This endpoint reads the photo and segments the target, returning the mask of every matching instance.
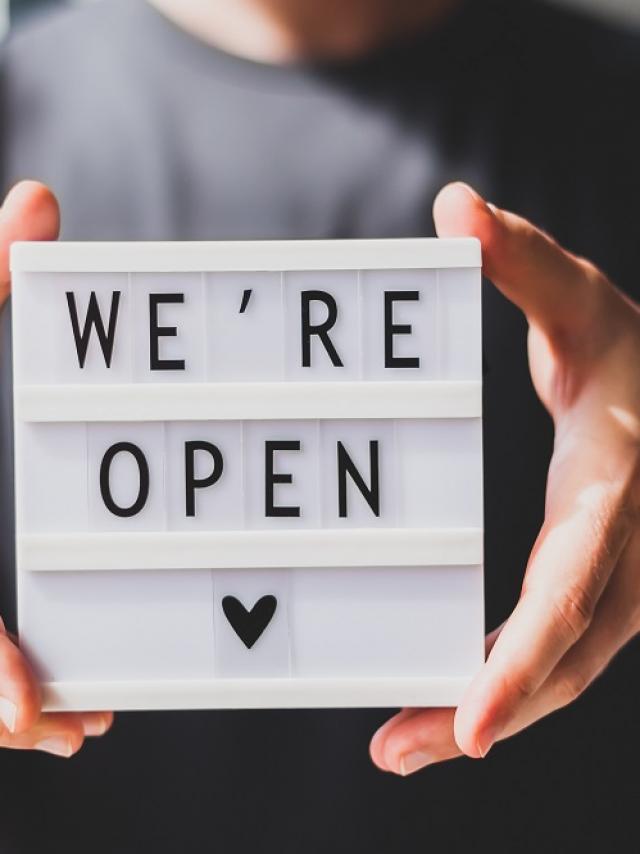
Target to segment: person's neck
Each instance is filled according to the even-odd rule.
[[[457,4],[458,0],[148,0],[152,5],[182,29],[225,51],[257,61],[276,64],[304,60],[345,60],[362,54],[386,42],[435,23]]]

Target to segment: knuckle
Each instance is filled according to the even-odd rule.
[[[71,739],[76,740],[82,739],[84,735],[84,729],[81,717],[76,713],[67,712],[62,714],[57,713],[56,718],[52,720],[52,729],[58,729]]]
[[[524,672],[516,675],[512,680],[513,691],[518,699],[519,700],[529,699],[534,693],[537,687],[537,682],[529,672]]]
[[[591,682],[589,675],[580,669],[575,668],[562,673],[555,682],[554,692],[558,708],[568,705],[578,699],[586,690]]]
[[[533,695],[537,688],[537,682],[532,673],[528,670],[516,670],[502,678],[497,695],[505,702],[510,705],[516,705],[528,699]]]
[[[79,752],[83,745],[85,739],[82,725],[74,723],[68,725],[62,730],[56,728],[53,732],[53,736],[65,742],[68,746],[68,753],[58,754],[65,758],[69,758]]]
[[[552,615],[558,631],[561,636],[567,638],[571,643],[575,643],[584,633],[592,622],[595,606],[594,597],[583,585],[575,584],[556,595],[552,603]]]
[[[577,278],[576,284],[579,289],[580,300],[576,304],[576,309],[570,320],[561,322],[549,327],[546,333],[557,357],[568,363],[572,363],[599,352],[606,337],[603,332],[602,317],[610,317],[610,303],[614,290],[604,273],[589,260],[580,257],[570,256]]]
[[[609,285],[609,281],[601,269],[590,260],[582,256],[573,256],[584,277],[586,282],[592,287],[594,291],[604,291]]]
[[[590,549],[589,570],[590,585],[596,593],[602,589],[619,554],[628,537],[638,526],[638,510],[633,503],[630,484],[623,484],[622,488],[606,491],[600,496],[590,518],[592,544]],[[595,602],[591,602],[591,612],[595,606]]]

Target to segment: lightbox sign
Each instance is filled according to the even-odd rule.
[[[454,705],[483,660],[480,248],[476,240],[417,240],[182,243],[18,243],[12,247],[17,556],[19,635],[42,681],[47,709]]]

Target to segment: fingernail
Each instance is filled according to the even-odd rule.
[[[476,742],[478,750],[482,758],[485,758],[498,738],[501,732],[501,728],[497,727],[489,728],[479,734]]]
[[[72,747],[69,741],[63,737],[53,736],[36,743],[35,748],[38,750],[62,757],[68,758],[72,755],[73,751]]]
[[[399,763],[400,775],[404,777],[409,775],[416,771],[421,769],[433,762],[433,758],[431,754],[425,751],[416,751],[403,755],[400,759]]]
[[[14,733],[16,724],[17,714],[17,706],[7,699],[0,697],[0,719],[5,727],[10,733]]]
[[[83,724],[84,734],[90,737],[101,736],[107,731],[107,721],[103,718],[92,718],[87,720],[83,720]]]

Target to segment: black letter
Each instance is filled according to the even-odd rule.
[[[380,516],[379,471],[378,440],[369,441],[370,460],[371,488],[367,486],[341,442],[337,441],[338,475],[339,507],[339,515],[342,519],[347,516],[347,490],[346,477],[347,471],[370,507],[375,516]]]
[[[158,304],[165,303],[184,303],[184,293],[158,293],[149,295],[150,353],[150,370],[185,370],[185,360],[160,360],[159,355],[159,336],[173,337],[177,335],[177,327],[158,327]]]
[[[302,367],[309,367],[311,360],[311,335],[317,335],[320,339],[334,366],[342,368],[343,364],[328,334],[329,330],[335,325],[337,318],[337,307],[335,299],[329,294],[324,291],[301,291],[302,339]],[[315,300],[322,302],[326,305],[328,311],[326,320],[322,323],[313,326],[310,321],[310,303]]]
[[[300,508],[296,506],[274,506],[274,483],[292,483],[293,478],[291,474],[274,473],[274,452],[280,450],[299,451],[300,447],[300,441],[265,441],[265,517],[300,517]]]
[[[412,330],[411,324],[393,324],[393,302],[401,300],[416,301],[420,298],[419,291],[397,291],[389,292],[385,291],[384,296],[385,353],[385,367],[412,368],[418,368],[420,364],[420,357],[398,357],[393,355],[393,336],[397,334],[410,334]]]
[[[186,503],[186,516],[191,517],[195,516],[195,490],[215,484],[221,476],[223,471],[223,457],[217,446],[205,441],[186,441],[185,446],[185,481]],[[203,478],[196,478],[194,473],[195,467],[195,451],[207,451],[213,459],[213,467],[211,473]]]
[[[110,311],[108,332],[106,331],[99,309],[96,294],[93,290],[90,295],[89,304],[82,333],[80,331],[74,292],[66,292],[67,301],[80,368],[84,368],[92,326],[95,326],[104,359],[107,367],[110,368],[114,342],[115,331],[121,291],[113,291]]]
[[[147,500],[149,492],[149,468],[144,454],[138,446],[128,442],[119,442],[107,449],[100,466],[100,489],[103,501],[108,510],[113,514],[120,517],[132,517],[142,510]],[[110,488],[110,468],[115,455],[121,452],[128,452],[135,458],[139,469],[139,490],[137,498],[130,507],[122,508],[114,502]]]

